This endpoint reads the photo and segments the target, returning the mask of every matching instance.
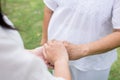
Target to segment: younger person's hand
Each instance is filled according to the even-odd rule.
[[[45,59],[43,53],[43,47],[37,47],[37,48],[30,50],[28,50],[28,51],[37,56],[41,58],[45,61]]]

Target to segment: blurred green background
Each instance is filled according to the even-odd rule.
[[[24,41],[25,47],[29,49],[35,48],[36,47],[40,45],[41,35],[42,29],[40,28],[42,28],[43,12],[44,4],[42,0],[2,0],[2,2],[3,10],[6,14],[11,20],[14,24],[19,30],[22,37]],[[118,60],[113,64],[110,74],[109,80],[120,80],[120,68],[119,70],[120,66],[120,49],[118,49]]]
[[[25,45],[25,47],[31,49],[36,47],[40,45],[41,34],[42,30],[41,30],[43,15],[43,9],[44,5],[42,1],[43,0],[2,0],[3,11],[4,11],[9,18],[19,30],[20,33],[24,41]]]

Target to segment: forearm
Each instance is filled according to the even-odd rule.
[[[70,60],[76,60],[81,58],[84,57],[92,55],[101,54],[105,52],[109,51],[116,48],[120,46],[120,31],[115,31],[117,32],[114,32],[111,34],[101,39],[94,42],[92,42],[85,44],[81,44],[77,45],[70,43],[68,43],[66,47],[68,51]]]
[[[68,61],[61,60],[56,62],[55,63],[55,68],[54,72],[55,70],[54,75],[57,77],[61,77],[65,79],[66,80],[71,80],[71,76],[69,68]]]
[[[44,12],[44,17],[42,29],[42,40],[41,44],[45,44],[43,43],[47,42],[48,34],[47,36],[48,32],[48,26],[52,15],[53,11],[52,12],[49,8],[45,7]]]
[[[97,41],[89,43],[84,45],[85,46],[85,50],[84,47],[82,52],[84,53],[82,55],[78,53],[78,56],[81,57],[82,56],[83,57],[91,55],[100,54],[111,50],[116,48],[120,46],[120,33],[118,30],[117,32],[113,32],[113,33]]]
[[[97,41],[90,43],[87,44],[88,46],[89,51],[88,52],[86,55],[87,57],[87,55],[91,55],[103,53],[111,50],[116,48],[120,46],[120,32],[119,31],[115,31],[117,32],[114,32],[111,34]]]

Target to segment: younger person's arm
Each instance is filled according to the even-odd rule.
[[[69,68],[68,61],[69,61],[67,52],[63,44],[61,43],[63,42],[53,41],[55,42],[50,42],[44,45],[45,51],[44,56],[45,54],[46,59],[54,65],[54,73],[55,77],[61,77],[65,79],[66,80],[71,80],[71,77]]]

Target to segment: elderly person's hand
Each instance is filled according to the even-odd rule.
[[[86,56],[89,50],[90,49],[86,46],[88,45],[82,45],[84,44],[79,45],[73,44],[66,41],[63,41],[63,43],[66,48],[69,55],[69,59],[72,60],[76,60]]]
[[[54,65],[57,61],[68,61],[69,59],[68,58],[68,54],[66,48],[65,48],[63,43],[59,41],[54,41],[56,40],[52,41],[51,41],[44,45],[44,55],[47,60],[48,61],[52,64]]]

